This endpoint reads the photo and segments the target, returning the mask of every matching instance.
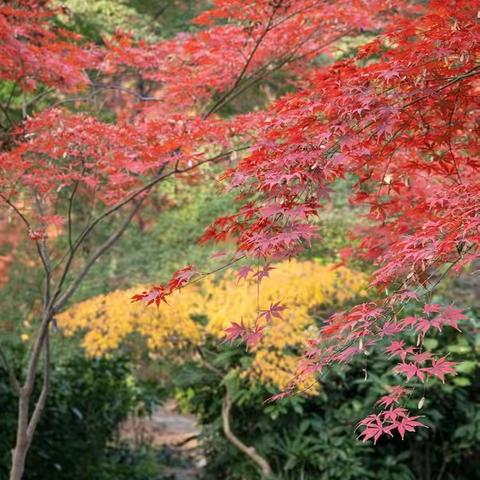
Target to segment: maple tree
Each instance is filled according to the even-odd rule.
[[[248,89],[284,68],[287,81],[293,82],[298,73],[343,36],[382,26],[389,16],[397,16],[396,2],[373,1],[367,10],[363,2],[342,1],[331,5],[311,0],[290,1],[217,2],[194,21],[202,27],[199,31],[152,43],[134,41],[128,33],[119,32],[99,45],[90,44],[57,21],[58,16],[68,16],[68,10],[47,1],[20,0],[0,3],[0,78],[9,91],[2,105],[2,150],[0,154],[0,198],[14,228],[23,227],[31,241],[44,274],[44,291],[42,312],[23,379],[17,378],[2,351],[1,359],[10,373],[12,387],[20,398],[16,445],[13,451],[11,480],[22,479],[26,456],[48,395],[50,374],[49,336],[56,314],[65,307],[95,263],[121,237],[156,185],[168,178],[179,176],[193,181],[202,165],[224,161],[251,142],[268,114],[261,112],[228,118],[216,113]],[[116,220],[110,235],[85,257],[82,246],[106,220]],[[167,290],[156,288],[147,298],[158,303],[164,294],[185,284],[195,273],[190,267],[174,275]],[[33,386],[40,364],[44,356],[43,388],[39,399],[32,399]],[[78,204],[87,205],[92,215],[82,220],[78,214]]]
[[[299,76],[300,91],[282,97],[272,105],[260,125],[249,154],[224,175],[230,189],[237,191],[243,205],[236,214],[218,219],[205,233],[204,240],[234,240],[238,254],[262,262],[262,269],[240,271],[243,278],[267,276],[271,261],[294,256],[317,236],[314,220],[317,213],[328,201],[330,185],[338,178],[355,177],[350,202],[365,209],[368,222],[357,230],[358,247],[343,252],[345,259],[354,254],[377,265],[371,280],[372,288],[383,296],[382,300],[359,305],[350,311],[334,314],[322,329],[318,338],[311,341],[298,375],[303,376],[322,371],[333,363],[344,362],[386,342],[386,353],[401,357],[396,372],[422,381],[455,373],[452,362],[443,357],[436,358],[423,351],[423,337],[432,329],[440,330],[445,324],[456,329],[465,316],[459,309],[429,303],[435,288],[450,271],[458,273],[478,259],[479,236],[478,201],[478,152],[480,22],[477,2],[469,0],[431,1],[390,24],[372,41],[361,47],[356,57],[336,62],[322,68],[307,68]],[[394,402],[381,402],[387,408],[360,423],[364,440],[398,432],[401,436],[423,424],[403,408],[394,405],[401,398],[398,394]],[[227,331],[227,337],[257,344],[269,320],[260,314],[253,327],[236,322]],[[181,285],[174,280],[137,296],[133,300],[161,300]],[[423,304],[424,316],[401,318],[408,304]],[[405,335],[409,330],[417,334],[417,345],[406,346],[403,341],[389,338]],[[294,387],[275,397],[280,398],[294,391]]]
[[[236,214],[215,221],[203,239],[233,240],[237,246],[232,262],[246,256],[265,266],[240,272],[242,277],[268,277],[271,261],[293,256],[317,235],[309,221],[328,199],[328,184],[349,174],[357,178],[351,201],[369,208],[370,224],[359,232],[361,256],[380,265],[373,278],[376,287],[398,289],[380,304],[366,304],[332,318],[309,351],[301,373],[310,374],[335,361],[344,361],[374,344],[379,330],[389,337],[412,327],[423,335],[430,327],[455,326],[463,315],[455,309],[441,308],[409,323],[398,321],[405,300],[426,297],[439,268],[460,268],[475,259],[478,236],[477,196],[479,20],[475,0],[432,1],[426,6],[396,0],[318,1],[257,0],[249,2],[219,0],[194,20],[199,30],[156,42],[137,41],[123,31],[105,39],[102,45],[92,45],[54,21],[62,11],[43,1],[23,0],[0,3],[0,77],[11,89],[2,110],[2,138],[0,196],[5,208],[30,238],[45,277],[43,309],[23,382],[9,371],[19,402],[17,442],[13,456],[11,480],[22,478],[26,455],[49,392],[49,331],[57,313],[66,306],[95,262],[118,240],[159,183],[174,176],[198,181],[201,165],[224,162],[250,147],[247,154],[224,176],[244,204]],[[267,108],[230,117],[219,113],[247,91],[281,70],[293,92],[284,95]],[[321,66],[319,54],[332,54],[339,38],[383,30],[354,57]],[[421,354],[421,340],[415,350],[402,349],[402,370],[440,378],[452,370],[445,359],[428,358],[429,367],[409,356]],[[198,275],[194,267],[185,267],[168,282],[134,297],[157,305]],[[417,421],[399,409],[383,414],[382,434],[412,429]],[[231,333],[255,344],[266,325],[283,305],[262,312],[254,326]],[[118,220],[111,234],[85,259],[81,246],[108,219]],[[42,354],[44,358],[43,390],[31,414],[32,390]],[[76,206],[81,200],[93,212],[84,225],[77,222]],[[19,122],[13,111],[13,99],[21,104]]]

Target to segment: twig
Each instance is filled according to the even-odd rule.
[[[67,216],[68,228],[68,240],[70,251],[74,250],[73,249],[72,236],[72,214],[74,197],[75,197],[79,185],[79,181],[78,179],[75,183],[70,196],[69,195],[68,208]]]
[[[132,210],[122,223],[116,232],[111,235],[95,252],[85,265],[82,270],[72,282],[69,287],[65,292],[52,307],[54,311],[59,311],[63,306],[75,292],[85,277],[98,259],[112,247],[115,243],[123,234],[128,227],[131,221],[140,208],[143,203],[144,199],[143,197]]]
[[[6,202],[14,211],[18,215],[22,221],[26,226],[29,232],[32,231],[30,223],[26,217],[11,200],[0,193],[0,198]],[[35,242],[36,244],[37,251],[42,262],[45,272],[49,272],[48,259],[44,255],[42,250],[38,242]]]
[[[219,98],[208,110],[205,114],[203,118],[207,118],[219,108],[230,95],[237,87],[243,78],[246,72],[252,61],[255,54],[266,36],[272,28],[272,22],[275,14],[280,6],[275,6],[272,10],[272,12],[263,31],[259,36],[242,69],[236,79],[232,87]]]
[[[12,367],[9,362],[1,346],[0,347],[0,359],[4,366],[8,374],[11,385],[13,389],[17,395],[20,393],[20,386]]]
[[[161,181],[169,177],[186,173],[195,169],[206,163],[211,163],[229,155],[235,151],[241,151],[250,147],[244,146],[198,162],[195,164],[183,169],[178,169],[178,166],[172,170],[166,173],[161,173],[148,182],[144,185],[133,192],[124,199],[108,209],[91,222],[78,236],[68,254],[68,257],[59,282],[54,293],[51,298],[49,307],[54,312],[58,311],[61,305],[65,305],[65,293],[62,297],[61,301],[56,301],[60,295],[75,256],[76,252],[84,240],[95,227],[102,221],[144,193],[150,190]],[[99,250],[95,253],[99,254],[94,261],[105,252]],[[113,242],[119,238],[126,228],[126,225],[118,237],[115,238]],[[94,262],[88,268],[87,272],[83,274],[82,279],[87,274]],[[79,286],[77,285],[74,290]]]

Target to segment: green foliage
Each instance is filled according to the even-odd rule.
[[[459,334],[451,331],[436,336],[425,347],[443,355],[449,352],[452,359],[464,360],[457,368],[458,375],[453,383],[443,384],[438,381],[430,381],[427,385],[411,383],[414,391],[407,407],[414,409],[423,394],[426,398],[423,409],[428,428],[406,437],[403,442],[397,437],[380,441],[376,446],[358,441],[352,427],[374,408],[373,404],[389,385],[397,384],[401,379],[391,376],[389,360],[373,352],[369,361],[370,369],[365,379],[365,362],[361,358],[347,367],[332,369],[323,378],[319,396],[293,397],[264,405],[264,400],[276,392],[262,385],[253,386],[239,378],[238,373],[249,361],[248,355],[241,349],[208,347],[208,364],[192,363],[175,372],[176,394],[181,406],[197,414],[204,425],[204,442],[208,459],[206,479],[255,479],[261,477],[255,466],[243,453],[227,442],[222,432],[221,410],[225,381],[233,390],[234,403],[231,416],[232,430],[245,444],[254,446],[270,463],[279,480],[308,479],[337,480],[427,480],[433,478],[444,480],[469,480],[475,478],[480,467],[480,377],[478,347],[475,342],[480,340],[474,326]],[[222,383],[212,366],[225,372]]]
[[[102,42],[102,36],[113,34],[117,29],[131,33],[136,37],[145,40],[152,40],[174,36],[178,31],[188,31],[194,27],[189,21],[206,7],[207,2],[203,0],[165,0],[161,1],[149,0],[66,0],[61,3],[67,7],[75,29],[85,37],[98,42]]]
[[[94,267],[77,295],[76,301],[114,290],[129,288],[140,283],[159,282],[167,280],[174,271],[188,264],[192,264],[202,270],[208,271],[212,266],[221,263],[224,259],[212,261],[209,256],[221,247],[214,245],[199,245],[198,240],[210,222],[220,215],[232,210],[232,197],[226,193],[219,194],[219,187],[209,178],[200,185],[176,185],[168,182],[163,186],[155,205],[151,205],[130,227],[121,240]],[[108,226],[104,234],[108,235]]]
[[[57,365],[53,373],[52,390],[27,460],[25,480],[72,480],[104,480],[103,471],[107,472],[115,467],[112,463],[116,457],[111,455],[111,444],[115,437],[119,425],[136,406],[141,405],[148,411],[152,405],[152,395],[135,381],[129,364],[125,358],[97,359],[86,359],[78,354],[74,354]],[[10,450],[13,443],[16,421],[16,399],[13,395],[4,370],[0,370],[0,432],[0,478],[7,478],[10,461]],[[38,395],[39,386],[35,387]]]

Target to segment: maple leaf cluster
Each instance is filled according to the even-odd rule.
[[[18,82],[23,89],[34,90],[38,83],[64,91],[76,91],[86,86],[89,82],[85,70],[96,65],[98,58],[95,48],[91,46],[81,47],[75,44],[81,37],[71,31],[53,26],[51,21],[56,12],[47,8],[40,6],[38,1],[31,0],[21,0],[17,2],[3,2],[0,6],[0,79]]]
[[[384,2],[374,1],[367,16],[364,2],[343,1],[331,6],[311,0],[270,2],[214,2],[213,8],[195,20],[203,29],[194,33],[181,33],[173,38],[151,43],[136,41],[127,33],[120,32],[111,38],[104,38],[104,46],[91,45],[76,34],[55,26],[56,15],[67,13],[47,1],[40,4],[34,0],[23,0],[14,4],[7,3],[0,6],[0,78],[13,83],[12,95],[21,90],[30,95],[24,107],[24,122],[12,130],[12,141],[0,156],[0,194],[29,219],[30,229],[42,233],[49,227],[27,203],[22,210],[25,192],[35,190],[35,194],[49,210],[47,219],[59,214],[66,220],[65,209],[56,204],[61,191],[73,190],[106,205],[121,204],[143,187],[149,193],[148,184],[167,175],[198,178],[198,166],[230,158],[230,154],[252,140],[252,136],[265,121],[265,112],[242,115],[230,119],[217,116],[216,111],[244,91],[281,69],[297,69],[308,64],[321,52],[327,53],[336,39],[364,28],[376,28],[385,21]],[[83,107],[101,94],[104,104],[115,113],[117,121],[105,122]],[[140,79],[151,87],[148,93],[132,88]],[[37,111],[36,100],[44,100],[53,99],[43,110]],[[82,109],[85,113],[71,113],[66,109],[69,104]],[[290,243],[289,239],[279,232],[279,244]],[[51,87],[37,94],[35,88],[40,85]],[[72,92],[80,95],[72,98],[63,96]]]
[[[132,296],[132,302],[144,302],[148,305],[154,304],[158,307],[162,301],[167,303],[166,297],[188,284],[191,279],[199,274],[193,266],[187,266],[175,272],[169,282],[165,285],[159,285],[151,287],[149,290]]]
[[[417,420],[419,416],[409,416],[408,411],[400,407],[390,409],[379,414],[374,414],[370,415],[359,423],[359,426],[365,427],[360,436],[363,437],[363,441],[373,438],[375,444],[382,434],[386,434],[392,437],[392,431],[397,430],[402,439],[403,439],[406,432],[413,432],[416,427],[426,426]]]

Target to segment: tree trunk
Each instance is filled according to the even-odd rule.
[[[9,480],[21,480],[23,477],[27,455],[32,442],[33,437],[46,404],[49,391],[50,377],[50,357],[49,334],[48,329],[50,320],[47,316],[41,331],[35,343],[29,367],[27,373],[25,384],[18,392],[19,401],[18,405],[17,432],[15,446],[12,452],[12,463]],[[30,402],[34,390],[34,386],[39,356],[43,350],[45,355],[44,365],[43,386],[32,413],[30,416]]]
[[[17,434],[15,447],[12,452],[12,465],[9,480],[21,480],[23,476],[28,448],[28,439],[27,435],[29,411],[29,396],[24,389],[20,394],[18,411]]]
[[[9,480],[21,480],[23,476],[25,465],[27,449],[25,444],[18,444],[13,451],[12,467],[11,470]]]

